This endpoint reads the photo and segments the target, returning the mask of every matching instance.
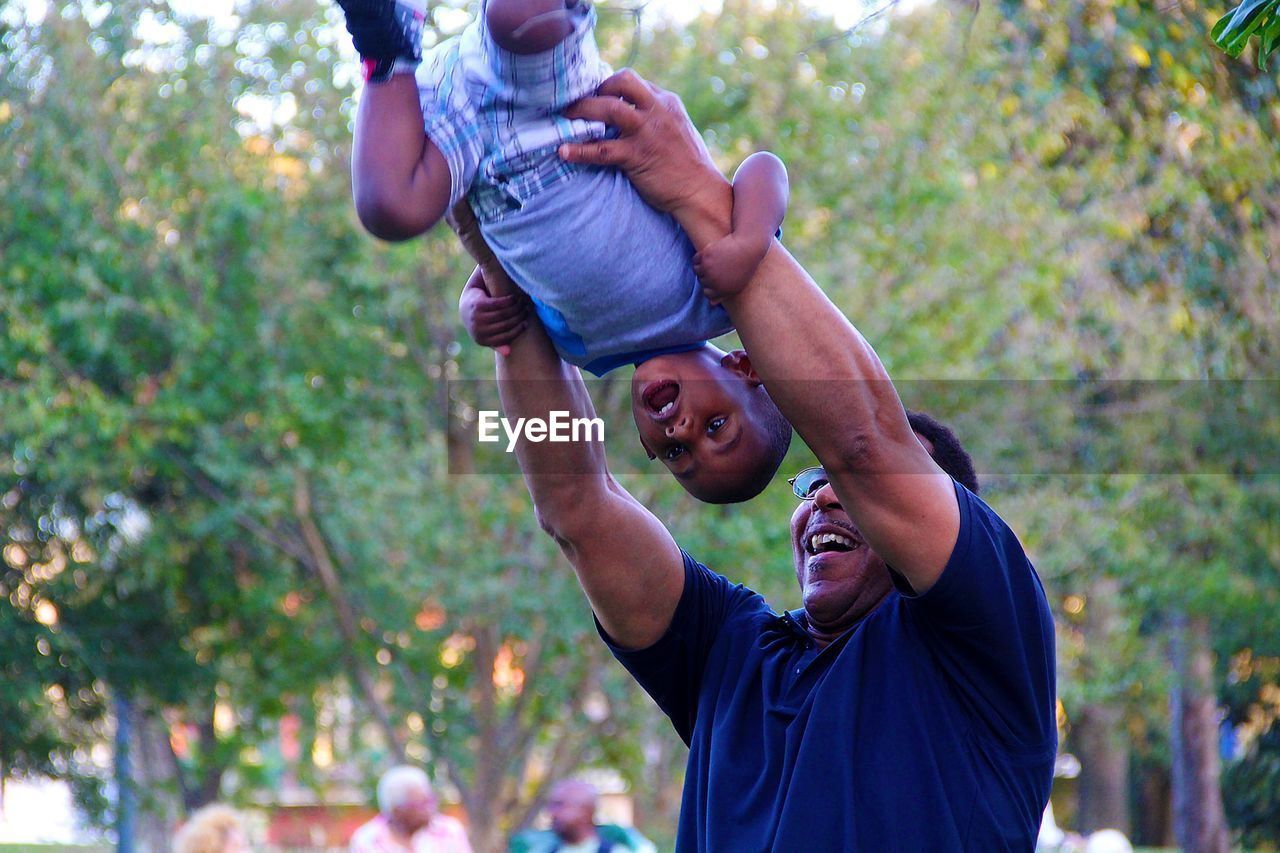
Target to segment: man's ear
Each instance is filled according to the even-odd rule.
[[[751,387],[757,387],[764,384],[755,371],[748,354],[743,350],[735,350],[724,355],[721,360],[722,366],[740,375]]]

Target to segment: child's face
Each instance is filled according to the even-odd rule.
[[[744,355],[723,353],[709,346],[695,351],[658,356],[639,365],[632,379],[632,412],[645,451],[668,468],[685,489],[698,499],[719,502],[726,496],[742,490],[743,483],[757,475],[761,461],[769,452],[769,428],[765,418],[757,416],[761,398],[765,393]]]

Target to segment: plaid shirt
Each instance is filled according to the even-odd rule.
[[[576,100],[590,94],[612,71],[599,57],[593,34],[595,11],[585,0],[566,12],[574,17],[574,32],[551,51],[532,55],[515,55],[497,46],[488,31],[483,13],[458,36],[438,45],[425,57],[416,75],[426,134],[447,160],[452,180],[450,207],[466,195],[481,221],[493,221],[522,206],[523,201],[571,173],[576,167],[562,162],[555,151],[561,143],[603,137],[607,130],[601,123],[566,119],[557,114]]]

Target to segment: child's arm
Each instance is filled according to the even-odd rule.
[[[511,343],[527,329],[530,306],[528,298],[518,290],[507,295],[493,296],[489,290],[484,276],[471,276],[461,295],[459,303],[459,314],[468,333],[476,343],[493,349],[503,356],[510,355]]]
[[[424,233],[444,217],[451,193],[451,176],[445,158],[426,136],[423,129],[423,116],[414,74],[396,72],[387,82],[366,84],[357,115],[352,165],[355,204],[360,221],[370,233],[385,240],[404,240]]]
[[[748,157],[735,174],[733,185],[734,198],[731,233],[703,249],[694,258],[695,271],[704,286],[704,294],[715,304],[741,290],[750,280],[769,249],[786,213],[789,191],[789,182],[786,168],[779,158],[767,152],[759,152]]]

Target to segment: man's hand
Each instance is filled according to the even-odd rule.
[[[712,243],[696,254],[693,263],[695,272],[703,286],[703,295],[714,305],[718,305],[725,299],[736,295],[750,282],[769,250],[772,240],[759,240],[745,234],[734,232]]]
[[[655,208],[673,214],[684,225],[684,215],[692,217],[729,192],[728,184],[711,159],[701,137],[689,118],[679,97],[655,86],[627,68],[602,82],[595,96],[584,98],[571,106],[563,113],[566,117],[602,122],[619,130],[619,138],[560,146],[560,156],[568,162],[621,167],[646,201]]]
[[[483,276],[478,267],[462,291],[459,303],[459,314],[468,333],[477,344],[495,349],[502,356],[510,355],[510,345],[528,326],[528,317],[531,306],[527,297],[522,293],[497,297],[492,296],[486,286]]]

